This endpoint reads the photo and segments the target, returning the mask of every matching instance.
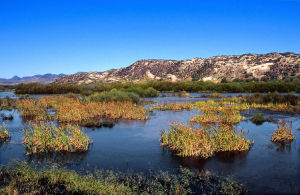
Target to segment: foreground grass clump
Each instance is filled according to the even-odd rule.
[[[250,141],[244,137],[243,131],[238,132],[238,133],[231,129],[221,125],[219,129],[213,129],[212,131],[205,129],[195,129],[190,126],[186,126],[181,123],[174,123],[170,125],[171,129],[167,132],[163,131],[160,141],[162,146],[169,146],[170,150],[175,151],[178,156],[187,157],[189,156],[207,158],[213,156],[216,152],[233,151],[249,151],[250,147],[253,142]]]
[[[24,143],[26,147],[27,154],[43,153],[54,152],[84,152],[88,150],[89,145],[91,142],[88,136],[77,126],[70,126],[70,125],[63,127],[57,127],[52,125],[48,123],[40,123],[38,124],[33,124],[28,128],[24,130]]]
[[[24,163],[20,163],[15,166],[17,167],[9,166],[0,169],[0,193],[3,194],[244,194],[246,191],[244,186],[235,182],[231,179],[217,176],[208,171],[197,172],[184,168],[179,168],[178,173],[172,174],[166,172],[162,172],[148,176],[144,176],[144,174],[124,173],[118,172],[97,170],[93,173],[86,175],[81,175],[73,171],[54,168],[44,169],[39,170],[31,167]]]
[[[1,127],[0,125],[0,142],[4,142],[10,139],[11,137],[11,136],[8,131],[4,122]]]
[[[215,152],[215,145],[211,143],[213,143],[213,139],[212,135],[208,132],[204,130],[200,129],[196,130],[189,126],[185,126],[181,123],[174,123],[170,125],[170,129],[171,128],[169,132],[164,131],[161,136],[160,141],[162,146],[168,146],[171,150],[176,152],[178,156],[186,157],[189,156],[199,156],[205,158],[212,156]]]
[[[245,138],[244,133],[242,130],[238,131],[238,132],[224,128],[221,128],[217,130],[216,128],[214,131],[213,137],[216,147],[216,151],[221,152],[240,151],[248,151],[254,142],[249,140]]]
[[[287,144],[294,140],[295,138],[292,133],[292,124],[287,124],[285,120],[283,120],[279,123],[281,124],[278,126],[276,131],[272,133],[271,141],[282,144]]]

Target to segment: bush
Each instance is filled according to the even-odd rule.
[[[137,103],[140,101],[140,97],[136,93],[123,91],[121,90],[113,89],[109,92],[94,93],[87,98],[91,101],[100,102],[105,102],[118,101],[123,102],[127,101],[131,101],[135,103]]]
[[[266,120],[262,114],[260,113],[255,114],[250,120],[255,124],[258,125],[260,125],[266,121]]]
[[[259,104],[266,104],[271,103],[275,104],[284,103],[291,105],[297,105],[300,98],[294,95],[289,95],[291,94],[285,95],[281,95],[278,93],[271,93],[265,95],[261,94],[247,95],[245,98],[246,102],[250,104],[254,103]]]

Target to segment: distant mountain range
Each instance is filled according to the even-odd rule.
[[[256,78],[259,79],[282,79],[300,75],[300,54],[290,53],[291,52],[283,53],[272,52],[274,53],[262,54],[248,54],[240,55],[218,56],[204,59],[202,58],[195,58],[187,60],[183,60],[179,61],[175,60],[159,60],[155,59],[143,60],[138,61],[125,68],[108,70],[103,72],[95,72],[79,73],[58,78],[55,83],[69,83],[85,84],[97,82],[123,82],[130,81],[134,82],[145,81],[166,80],[175,81],[188,81],[195,80],[213,81],[217,82],[225,78],[228,80],[239,79],[243,80]]]
[[[46,74],[42,75],[38,75],[30,76],[21,77],[15,76],[9,79],[0,78],[0,85],[14,85],[22,83],[38,82],[39,83],[51,83],[55,81],[57,79],[61,77],[66,76],[65,74]]]

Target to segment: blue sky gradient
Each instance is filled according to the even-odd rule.
[[[182,1],[170,0],[138,0],[119,1],[109,0],[80,0],[0,0],[0,77],[7,78],[17,75],[22,76],[49,73],[64,73],[69,74],[81,71],[103,71],[113,68],[125,67],[141,59],[175,59],[179,60],[200,57],[204,58],[219,55],[241,54],[248,53],[291,52],[300,53],[300,0],[248,0],[196,1],[188,0]]]

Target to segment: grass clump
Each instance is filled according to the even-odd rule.
[[[237,132],[233,130],[229,130],[225,128],[221,128],[217,130],[215,128],[214,132],[213,137],[216,147],[216,151],[221,152],[240,151],[248,151],[253,143],[253,140],[252,142],[244,137],[244,132],[241,130]]]
[[[39,169],[33,168],[24,163],[20,163],[15,166],[7,166],[0,169],[0,193],[3,194],[243,194],[247,191],[244,186],[228,178],[218,176],[208,171],[197,172],[192,170],[180,167],[177,173],[171,174],[167,172],[153,173],[147,176],[140,174],[128,172],[124,173],[120,172],[97,170],[87,175],[79,174],[73,171],[57,168],[49,168]]]
[[[254,124],[259,125],[260,125],[266,121],[266,120],[263,115],[262,113],[258,113],[256,114],[250,119]]]
[[[189,110],[193,109],[193,105],[190,103],[186,104],[180,103],[167,103],[165,104],[158,104],[151,107],[150,110],[158,110],[165,111],[169,110],[176,111],[185,110]]]
[[[212,111],[204,112],[203,114],[199,113],[199,115],[190,119],[190,122],[194,123],[207,124],[213,123],[232,124],[236,124],[240,122],[242,120],[244,120],[244,118],[238,111],[232,110],[228,107],[229,109],[224,110],[220,112]]]
[[[43,153],[56,152],[84,152],[88,150],[89,145],[91,142],[89,138],[78,126],[74,126],[68,125],[64,127],[57,127],[52,125],[48,123],[40,123],[38,124],[31,124],[29,128],[24,129],[24,143],[26,147],[27,154]]]
[[[0,125],[0,142],[4,142],[8,141],[11,137],[11,136],[8,131],[6,126],[4,122],[1,127]]]
[[[202,129],[196,130],[190,126],[186,126],[181,123],[174,123],[170,125],[170,132],[163,131],[161,138],[160,137],[161,146],[169,146],[170,150],[175,151],[178,156],[186,157],[191,156],[199,156],[205,158],[207,158],[213,155],[215,151],[215,146],[211,143],[213,142],[213,138],[210,133]]]
[[[276,143],[284,144],[288,144],[295,139],[295,136],[293,136],[292,131],[292,125],[291,121],[288,125],[287,122],[284,120],[282,120],[278,126],[276,131],[272,133],[271,141],[275,142]]]
[[[174,123],[170,125],[171,129],[167,132],[163,130],[160,140],[162,146],[166,146],[170,148],[170,150],[175,151],[178,156],[185,157],[198,157],[207,158],[213,156],[216,152],[235,151],[246,151],[250,149],[252,142],[245,138],[242,130],[238,132],[238,133],[231,129],[225,128],[225,126],[220,126],[220,128],[211,130],[205,129],[195,129],[190,126],[186,126],[181,123]]]

